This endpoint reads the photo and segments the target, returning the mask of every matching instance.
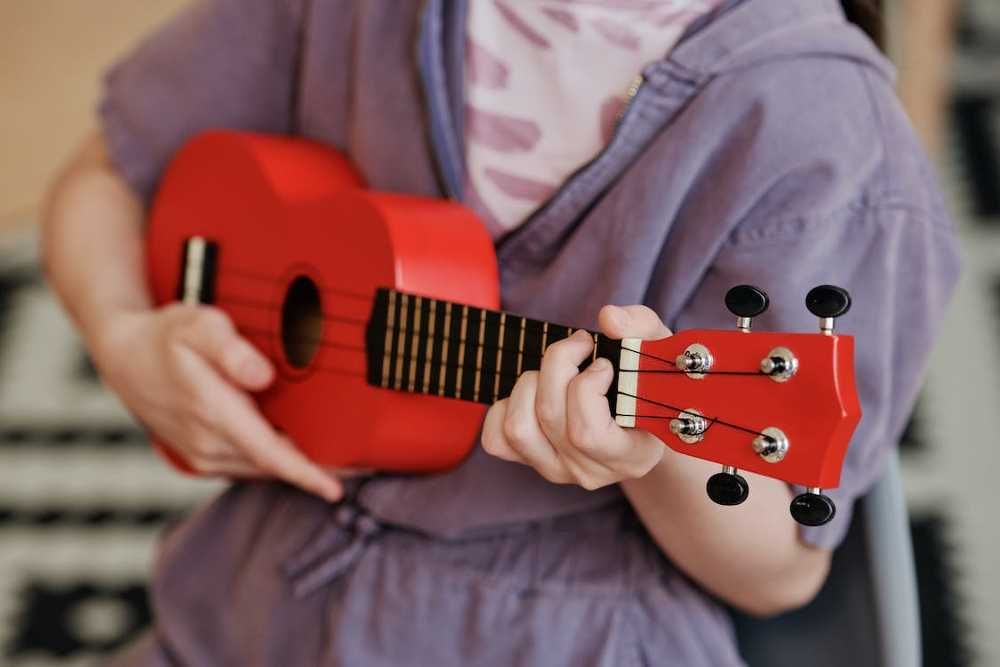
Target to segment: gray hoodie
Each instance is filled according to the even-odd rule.
[[[854,295],[854,307],[837,328],[856,337],[858,384],[864,415],[848,453],[839,489],[830,490],[839,514],[828,526],[800,530],[806,543],[835,548],[847,530],[854,500],[875,481],[908,416],[958,271],[956,243],[935,179],[894,96],[891,68],[859,30],[846,23],[836,0],[734,0],[694,26],[671,54],[643,69],[643,81],[609,145],[515,231],[497,242],[505,310],[591,328],[601,304],[647,303],[674,329],[733,326],[722,297],[732,284],[753,283],[770,292],[772,307],[755,325],[768,330],[813,331],[817,323],[802,305],[805,291],[822,282],[843,285]],[[380,476],[356,485],[350,501],[332,507],[279,484],[239,484],[170,533],[162,546],[151,592],[158,628],[122,664],[285,664],[672,664],[689,666],[741,664],[725,608],[677,570],[653,545],[616,486],[596,491],[549,484],[530,469],[491,458],[477,449],[457,470],[423,477]],[[303,135],[346,151],[373,188],[464,200],[462,106],[464,1],[209,0],[191,8],[151,37],[109,73],[101,114],[113,159],[128,181],[148,198],[171,154],[197,130],[222,127]]]

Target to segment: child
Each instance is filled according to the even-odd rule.
[[[79,154],[54,189],[45,222],[45,257],[53,283],[76,320],[107,383],[144,424],[206,473],[245,479],[165,536],[150,589],[156,625],[117,665],[521,664],[528,665],[741,665],[725,604],[762,616],[804,605],[816,592],[850,521],[852,502],[876,480],[911,408],[943,308],[957,276],[955,241],[936,184],[893,94],[890,67],[834,0],[460,0],[337,2],[298,0],[203,0],[152,36],[109,74],[99,133]],[[733,326],[721,302],[728,287],[748,281],[768,290],[773,306],[756,324],[760,329],[816,330],[802,297],[814,284],[842,284],[855,298],[840,328],[857,336],[857,370],[864,415],[847,457],[834,520],[823,527],[800,528],[786,511],[794,491],[781,482],[748,474],[751,496],[739,507],[717,507],[705,497],[705,480],[718,466],[675,454],[649,434],[624,432],[613,424],[601,396],[612,379],[606,363],[577,375],[576,363],[591,352],[587,340],[571,338],[549,347],[542,371],[521,377],[512,396],[489,409],[480,447],[456,470],[434,475],[337,478],[311,464],[257,415],[248,393],[267,387],[275,371],[212,307],[151,307],[143,276],[142,218],[160,173],[186,138],[212,127],[287,133],[322,141],[347,153],[373,189],[458,199],[475,208],[496,239],[505,309],[576,326],[600,326],[609,336],[658,338],[677,328]],[[844,2],[852,17],[863,3]]]

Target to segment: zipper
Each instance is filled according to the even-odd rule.
[[[618,114],[615,121],[616,131],[626,113],[631,106],[635,98],[645,83],[645,75],[640,71],[632,80],[627,90],[626,95],[625,102]]]
[[[452,114],[452,101],[448,85],[449,70],[443,40],[449,29],[443,10],[442,0],[425,0],[420,10],[419,29],[420,34],[417,40],[417,64],[422,83],[421,89],[433,155],[433,163],[438,179],[447,198],[456,201],[461,201],[463,185],[462,162],[463,138],[459,137]],[[434,30],[436,20],[440,22],[437,26],[440,32]],[[460,80],[464,83],[464,71]]]

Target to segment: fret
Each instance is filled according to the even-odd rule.
[[[492,404],[495,386],[498,378],[498,358],[502,351],[499,347],[499,332],[502,313],[491,310],[483,311],[479,339],[480,337],[479,365],[481,377],[477,401],[486,404]]]
[[[540,369],[541,353],[545,336],[545,327],[543,322],[536,320],[528,319],[525,323],[522,372],[536,370]]]
[[[443,371],[445,363],[444,349],[447,336],[447,330],[445,326],[446,313],[449,309],[448,303],[443,301],[437,301],[435,310],[434,325],[436,333],[432,346],[430,365],[431,369],[428,393],[434,395],[440,395],[443,384]]]
[[[384,388],[389,388],[389,383],[393,337],[392,333],[395,320],[396,292],[390,290],[388,293],[388,300],[386,320],[386,326],[384,334],[384,351],[382,365],[380,386]]]
[[[524,349],[525,349],[525,338],[526,318],[521,317],[519,337],[517,351],[517,363],[516,372],[517,376],[520,376],[522,372]]]
[[[407,320],[409,309],[409,295],[401,292],[400,296],[401,308],[399,320],[397,320],[399,324],[393,362],[395,370],[394,377],[393,388],[399,390],[402,384],[403,367],[405,363],[405,336],[409,325]]]
[[[466,335],[467,333],[469,306],[463,306],[462,311],[459,336],[455,341],[454,347],[461,351],[458,356],[456,382],[456,390],[454,394],[454,398],[460,398],[464,372],[464,356],[467,340]]]
[[[554,324],[548,324],[548,333],[547,346],[565,339],[569,337],[573,329],[565,326]]]
[[[489,314],[480,310],[481,320],[478,335],[475,368],[475,375],[473,395],[473,401],[479,402],[480,398],[481,383],[483,371],[484,342],[485,338],[486,325],[485,316]]]
[[[523,359],[524,329],[524,318],[504,313],[505,321],[504,333],[499,344],[503,349],[502,362],[498,363],[498,375],[499,379],[496,400],[509,396],[518,377]]]
[[[458,354],[460,347],[457,342],[461,323],[461,310],[459,304],[448,304],[446,308],[447,312],[445,326],[442,330],[442,335],[445,339],[443,345],[442,363],[440,376],[441,381],[440,396],[455,397],[455,381],[458,371]]]
[[[499,397],[500,382],[502,374],[504,346],[505,344],[506,313],[501,313],[499,320],[499,330],[497,336],[497,358],[494,366],[495,371],[492,395],[493,402],[497,401]]]
[[[421,389],[422,393],[429,393],[434,344],[435,338],[437,307],[438,300],[431,298],[428,316],[427,337],[423,365],[423,375]]]
[[[423,303],[422,297],[417,296],[414,303],[413,325],[408,334],[411,338],[410,355],[410,361],[407,387],[408,391],[414,391],[415,387],[415,380],[417,364],[418,349],[421,327],[421,319],[423,315],[422,307]]]
[[[542,355],[547,347],[568,337],[578,329],[500,312],[380,288],[376,293],[365,334],[368,366],[367,381],[374,386],[455,398],[490,404],[509,396],[520,374],[540,369]],[[621,343],[590,332],[594,345],[592,352],[580,365],[581,371],[602,356],[612,361],[618,381],[608,392],[609,405],[615,415],[620,377],[617,367],[621,353]]]
[[[466,330],[460,339],[462,343],[462,366],[466,371],[459,385],[459,397],[465,400],[475,400],[475,384],[478,347],[477,343],[481,326],[482,311],[474,307],[468,307],[466,314]]]

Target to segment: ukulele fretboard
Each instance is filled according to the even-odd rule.
[[[540,369],[543,352],[550,345],[571,336],[577,329],[521,316],[382,288],[377,291],[366,333],[368,383],[383,388],[433,395],[489,404],[509,396],[518,377],[524,372]],[[588,331],[595,342],[594,352],[580,365],[581,370],[598,357],[608,358],[617,370],[622,342]],[[608,398],[614,415],[615,410],[613,386]]]

